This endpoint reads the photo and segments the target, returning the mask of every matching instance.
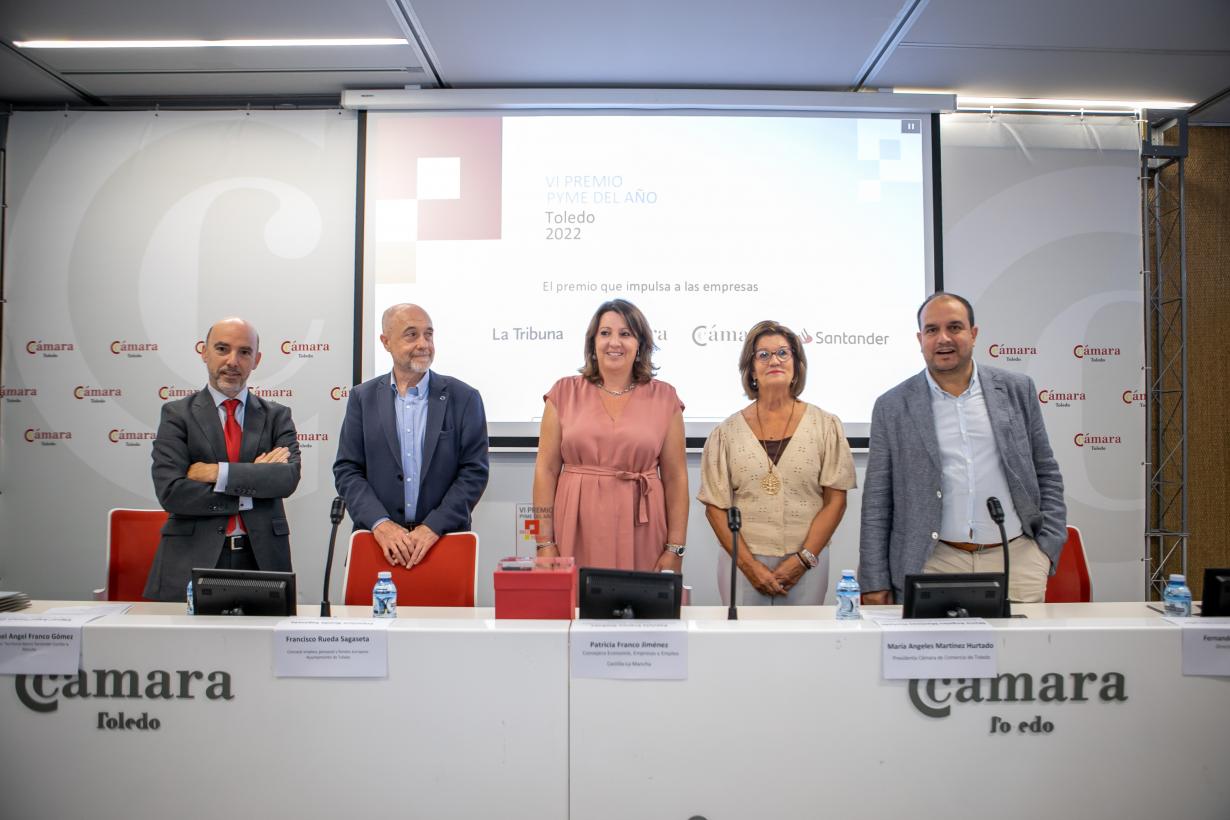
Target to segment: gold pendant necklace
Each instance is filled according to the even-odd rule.
[[[777,442],[777,447],[774,453],[770,455],[766,446],[766,456],[769,460],[769,470],[762,478],[760,483],[764,493],[773,497],[781,491],[782,483],[776,472],[776,463],[784,446],[784,439],[791,423],[795,406],[793,400],[791,410],[781,438]],[[765,430],[759,414],[759,400],[756,402],[756,416],[758,425],[764,434]]]

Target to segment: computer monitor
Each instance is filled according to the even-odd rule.
[[[1230,568],[1206,568],[1204,573],[1201,612],[1201,616],[1218,617],[1230,616]]]
[[[581,568],[579,574],[579,609],[581,619],[679,619],[682,599],[682,576],[678,574],[590,568]]]
[[[294,572],[282,572],[193,568],[193,583],[194,615],[290,616],[296,614],[296,585]]]
[[[903,617],[909,619],[961,618],[1004,618],[1006,592],[1003,573],[937,574],[910,574],[905,577],[903,611]]]

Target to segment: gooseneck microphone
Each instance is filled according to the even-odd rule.
[[[320,617],[331,617],[331,605],[329,599],[329,591],[336,536],[340,525],[344,517],[345,509],[345,501],[340,495],[333,500],[330,512],[330,519],[332,526],[330,535],[325,568]]]
[[[1001,537],[1003,556],[1004,593],[1002,617],[1011,618],[1011,606],[1008,593],[1009,585],[1009,545],[1004,525],[1005,515],[1001,503],[997,497],[987,497],[986,505],[991,518],[998,526]]]
[[[727,511],[728,525],[732,538],[730,588],[728,615],[728,620],[737,620],[736,596],[737,562],[739,532],[741,528],[741,512],[737,507],[731,506]]]

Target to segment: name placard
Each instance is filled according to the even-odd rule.
[[[906,620],[881,623],[883,679],[990,678],[997,675],[997,640],[992,627],[984,619],[945,619],[941,620]]]
[[[16,614],[0,615],[0,674],[75,674],[81,665],[82,625],[106,613],[87,612],[70,614]]]
[[[1230,618],[1201,618],[1185,620],[1181,623],[1182,631],[1182,673],[1187,676],[1230,676]]]
[[[273,632],[274,654],[274,675],[278,677],[343,678],[385,678],[388,673],[388,648],[387,633],[391,621],[382,619],[289,618],[278,622]]]
[[[687,623],[682,621],[579,620],[572,625],[570,635],[571,674],[573,678],[687,680]]]

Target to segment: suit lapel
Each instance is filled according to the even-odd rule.
[[[988,369],[980,369],[979,376],[985,404],[995,440],[1003,461],[1007,462],[1006,454],[1016,451],[1012,434],[1014,423],[1012,405],[1008,397],[1006,384],[1001,377]]]
[[[907,411],[914,423],[916,431],[936,469],[942,469],[935,426],[930,388],[924,371],[919,373],[911,383],[906,403]]]
[[[256,396],[249,390],[247,401],[245,407],[245,414],[240,452],[240,462],[253,462],[260,451],[263,430],[265,425],[267,414],[266,408],[263,400]]]
[[[202,388],[193,398],[191,402],[191,410],[193,417],[200,428],[213,453],[216,464],[229,461],[227,454],[222,426],[219,417],[219,411],[213,403],[212,395],[207,388]]]
[[[398,436],[398,421],[395,410],[395,400],[390,402],[390,393],[396,389],[390,386],[392,375],[388,379],[383,381],[378,387],[376,398],[376,412],[378,423],[378,429],[384,431],[385,436],[394,464],[400,468],[402,461],[401,449]]]
[[[444,378],[433,372],[430,379],[430,383],[422,463],[420,471],[420,477],[427,475],[443,425],[448,399],[447,385]]]

